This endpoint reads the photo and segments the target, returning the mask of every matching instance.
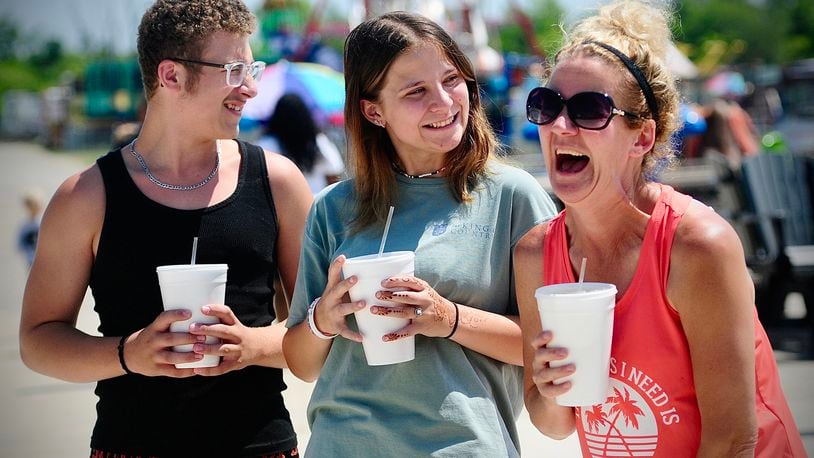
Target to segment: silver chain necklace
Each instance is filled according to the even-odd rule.
[[[197,189],[205,185],[214,178],[218,171],[220,162],[220,143],[216,140],[216,153],[217,151],[215,166],[208,176],[201,181],[197,183],[189,185],[179,185],[166,183],[160,180],[152,173],[141,155],[135,148],[136,138],[129,145],[131,153],[135,158],[150,181],[156,185],[164,189],[179,191],[189,191]]]
[[[447,167],[445,166],[433,172],[415,175],[409,174],[403,170],[394,163],[392,164],[393,169],[398,173],[408,178],[415,179],[425,178],[434,176],[445,171]]]

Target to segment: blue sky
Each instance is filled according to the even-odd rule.
[[[0,0],[0,15],[15,21],[24,35],[32,36],[42,40],[52,37],[60,39],[66,48],[78,51],[83,45],[83,35],[93,47],[98,47],[103,43],[109,43],[117,53],[126,53],[135,50],[135,39],[137,26],[141,16],[153,0]],[[558,0],[560,4],[569,14],[573,14],[597,4],[600,0]],[[490,17],[498,15],[507,8],[508,0],[480,0],[485,16]],[[333,10],[348,11],[349,3],[357,0],[329,0],[328,7]],[[255,9],[262,5],[262,0],[244,0],[250,8]],[[521,7],[528,9],[534,0],[516,0]],[[454,0],[446,0],[451,5]]]

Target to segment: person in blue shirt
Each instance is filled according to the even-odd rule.
[[[18,250],[24,257],[29,268],[30,268],[33,262],[39,233],[43,203],[42,195],[37,191],[28,191],[23,197],[23,206],[25,207],[27,215],[25,220],[19,227],[17,235],[17,246]]]

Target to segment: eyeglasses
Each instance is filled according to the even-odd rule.
[[[531,122],[538,125],[546,125],[552,123],[559,115],[564,107],[566,107],[568,116],[574,124],[583,129],[592,130],[602,130],[608,126],[613,116],[617,115],[638,118],[642,116],[638,114],[617,109],[612,99],[608,94],[596,92],[584,92],[578,93],[566,100],[557,91],[544,87],[539,87],[532,90],[529,94],[526,105],[527,119]]]
[[[226,73],[226,85],[233,87],[240,87],[245,81],[246,76],[250,74],[254,81],[259,81],[266,66],[266,63],[262,61],[256,61],[250,64],[242,62],[235,62],[223,64],[214,63],[202,61],[177,58],[170,58],[170,60],[212,67],[225,69]]]

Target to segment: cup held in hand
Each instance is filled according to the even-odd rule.
[[[212,324],[220,323],[216,317],[204,315],[201,310],[202,306],[210,304],[225,304],[225,292],[228,266],[224,264],[190,264],[188,265],[170,265],[157,267],[157,271],[164,310],[186,309],[192,311],[192,316],[186,320],[173,322],[170,327],[171,332],[188,332],[191,323]],[[185,363],[179,363],[174,366],[179,368],[215,367],[220,363],[220,357],[215,355],[204,355],[201,360]],[[175,352],[192,352],[193,344],[173,346]],[[219,339],[207,335],[205,344],[219,344]]]
[[[556,384],[569,380],[573,386],[566,393],[556,398],[557,404],[565,406],[588,406],[600,403],[606,399],[609,383],[609,369],[613,327],[613,316],[615,305],[616,288],[614,284],[585,282],[585,283],[569,283],[550,285],[538,288],[535,293],[543,329],[552,331],[552,339],[548,346],[566,348],[569,353],[567,359],[550,362],[552,368],[574,363],[576,371],[569,376],[557,380]]]
[[[352,301],[366,300],[367,307],[354,313],[363,340],[362,344],[368,365],[374,366],[399,363],[413,360],[415,356],[415,340],[413,336],[389,342],[382,341],[383,336],[409,325],[410,319],[389,317],[371,314],[370,305],[378,305],[387,306],[396,304],[376,298],[376,291],[386,290],[381,285],[382,280],[397,275],[413,275],[415,254],[411,251],[384,252],[381,256],[376,254],[345,259],[342,271],[345,278],[356,275],[358,280],[349,290],[349,295]]]

